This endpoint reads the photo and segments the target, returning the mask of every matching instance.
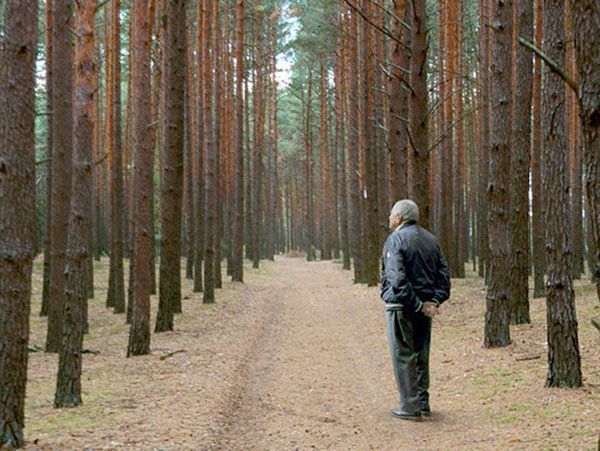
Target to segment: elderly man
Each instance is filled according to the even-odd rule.
[[[435,236],[418,225],[419,211],[417,204],[410,200],[401,200],[394,205],[390,215],[390,227],[393,231],[389,236],[383,249],[381,283],[381,297],[385,304],[388,337],[397,386],[400,396],[400,407],[390,411],[393,416],[404,420],[420,421],[423,416],[431,416],[429,401],[429,356],[431,332],[431,320],[438,312],[438,307],[450,296],[450,278],[448,268],[440,247]]]

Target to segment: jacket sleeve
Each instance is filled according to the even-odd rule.
[[[384,262],[383,271],[393,294],[393,300],[389,303],[399,304],[414,311],[419,311],[422,307],[422,303],[417,297],[413,290],[412,285],[406,275],[405,263],[403,254],[398,244],[392,242],[384,256]]]
[[[438,265],[436,271],[434,294],[433,302],[440,304],[447,300],[450,296],[451,283],[449,270],[444,256],[442,252],[441,248],[438,247]]]

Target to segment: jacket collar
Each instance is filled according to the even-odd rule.
[[[395,230],[397,231],[405,228],[411,225],[416,224],[416,221],[412,220],[408,221],[403,222],[400,226],[398,226]]]

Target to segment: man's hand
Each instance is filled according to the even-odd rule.
[[[439,313],[438,306],[433,302],[424,302],[423,305],[422,310],[423,314],[431,318],[435,316]]]

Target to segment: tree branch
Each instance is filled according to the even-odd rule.
[[[523,46],[528,49],[532,51],[549,66],[550,69],[558,75],[578,94],[579,88],[578,83],[569,76],[555,61],[545,54],[533,44],[529,42],[521,37],[519,37],[518,42]]]

